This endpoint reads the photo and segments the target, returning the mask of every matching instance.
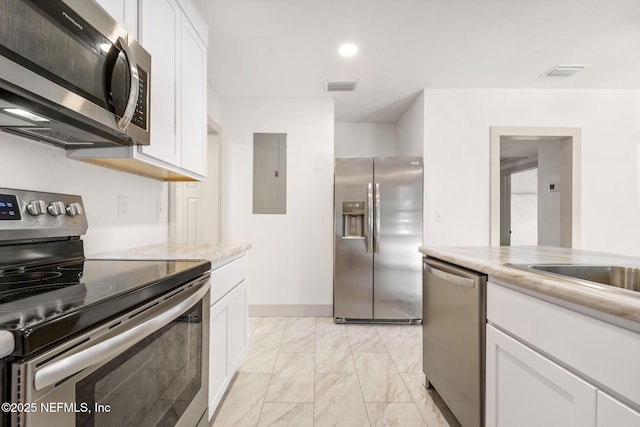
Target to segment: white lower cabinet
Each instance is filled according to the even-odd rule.
[[[230,307],[229,305],[230,295],[227,295],[211,306],[210,321],[210,338],[209,361],[209,414],[212,415],[220,401],[230,380],[228,369],[228,357],[230,318]]]
[[[247,291],[248,285],[245,279],[231,292],[229,304],[230,306],[230,323],[229,358],[228,363],[232,372],[235,372],[243,361],[248,349],[248,314]]]
[[[636,427],[640,426],[640,413],[632,409],[608,395],[598,390],[597,399],[597,427]]]
[[[529,427],[545,426],[614,427],[640,427],[640,334],[515,290],[490,281],[487,286],[486,371],[486,427],[508,426]]]
[[[490,325],[487,325],[486,342],[486,421],[486,426],[551,427],[596,427],[596,388]]]
[[[214,269],[211,274],[210,346],[209,351],[209,418],[213,415],[229,385],[231,380],[245,357],[248,349],[248,318],[247,295],[248,282],[247,277],[247,256],[243,255],[239,258]]]

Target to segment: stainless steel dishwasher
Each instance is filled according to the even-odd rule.
[[[423,265],[423,364],[427,387],[433,386],[437,392],[463,427],[480,427],[484,425],[484,369],[487,275],[430,258],[424,258]]]

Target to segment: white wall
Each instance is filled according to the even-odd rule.
[[[332,305],[333,249],[333,173],[334,151],[334,108],[332,99],[223,99],[221,103],[222,118],[224,125],[222,135],[222,225],[223,241],[241,241],[251,243],[249,274],[250,279],[249,300],[250,305]],[[252,215],[252,155],[253,133],[287,133],[287,213],[283,215]]]
[[[422,157],[424,149],[424,91],[419,94],[411,105],[407,109],[400,118],[396,124],[397,128],[396,141],[397,139],[397,156],[403,156]]]
[[[1,155],[0,182],[1,187],[82,195],[89,225],[88,233],[83,238],[85,245],[85,253],[89,254],[150,244],[166,242],[168,237],[167,214],[167,202],[168,192],[166,183],[66,158],[66,150],[0,132],[0,151]],[[118,218],[118,196],[127,196],[129,211],[126,217]],[[158,203],[160,203],[161,212],[158,216]]]
[[[557,140],[551,141],[539,141],[538,146],[538,217],[540,219],[538,226],[538,245],[561,246],[561,194],[566,191],[570,193],[570,189],[561,182],[561,171],[562,163],[561,142]],[[548,186],[552,183],[556,183],[560,191],[551,192]]]
[[[350,157],[388,157],[396,155],[396,125],[385,123],[343,123],[335,122],[335,158]]]
[[[221,121],[220,102],[220,98],[216,90],[208,83],[207,86],[207,116],[216,121],[218,125],[222,125]]]
[[[582,181],[582,248],[640,256],[640,167],[640,92],[617,90],[425,90],[425,154],[425,245],[489,245],[489,155],[490,151],[489,130],[491,126],[539,126],[582,127],[581,177]],[[442,210],[444,222],[435,222],[435,210]]]

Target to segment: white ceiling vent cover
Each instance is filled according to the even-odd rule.
[[[354,91],[357,85],[357,81],[327,81],[325,85],[325,90],[328,92],[335,92]]]
[[[551,69],[541,75],[540,77],[568,77],[573,75],[580,71],[591,66],[588,64],[567,64],[563,65],[556,65]]]

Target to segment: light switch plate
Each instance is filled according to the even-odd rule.
[[[121,218],[126,217],[128,214],[128,197],[126,196],[118,196],[118,217]]]

